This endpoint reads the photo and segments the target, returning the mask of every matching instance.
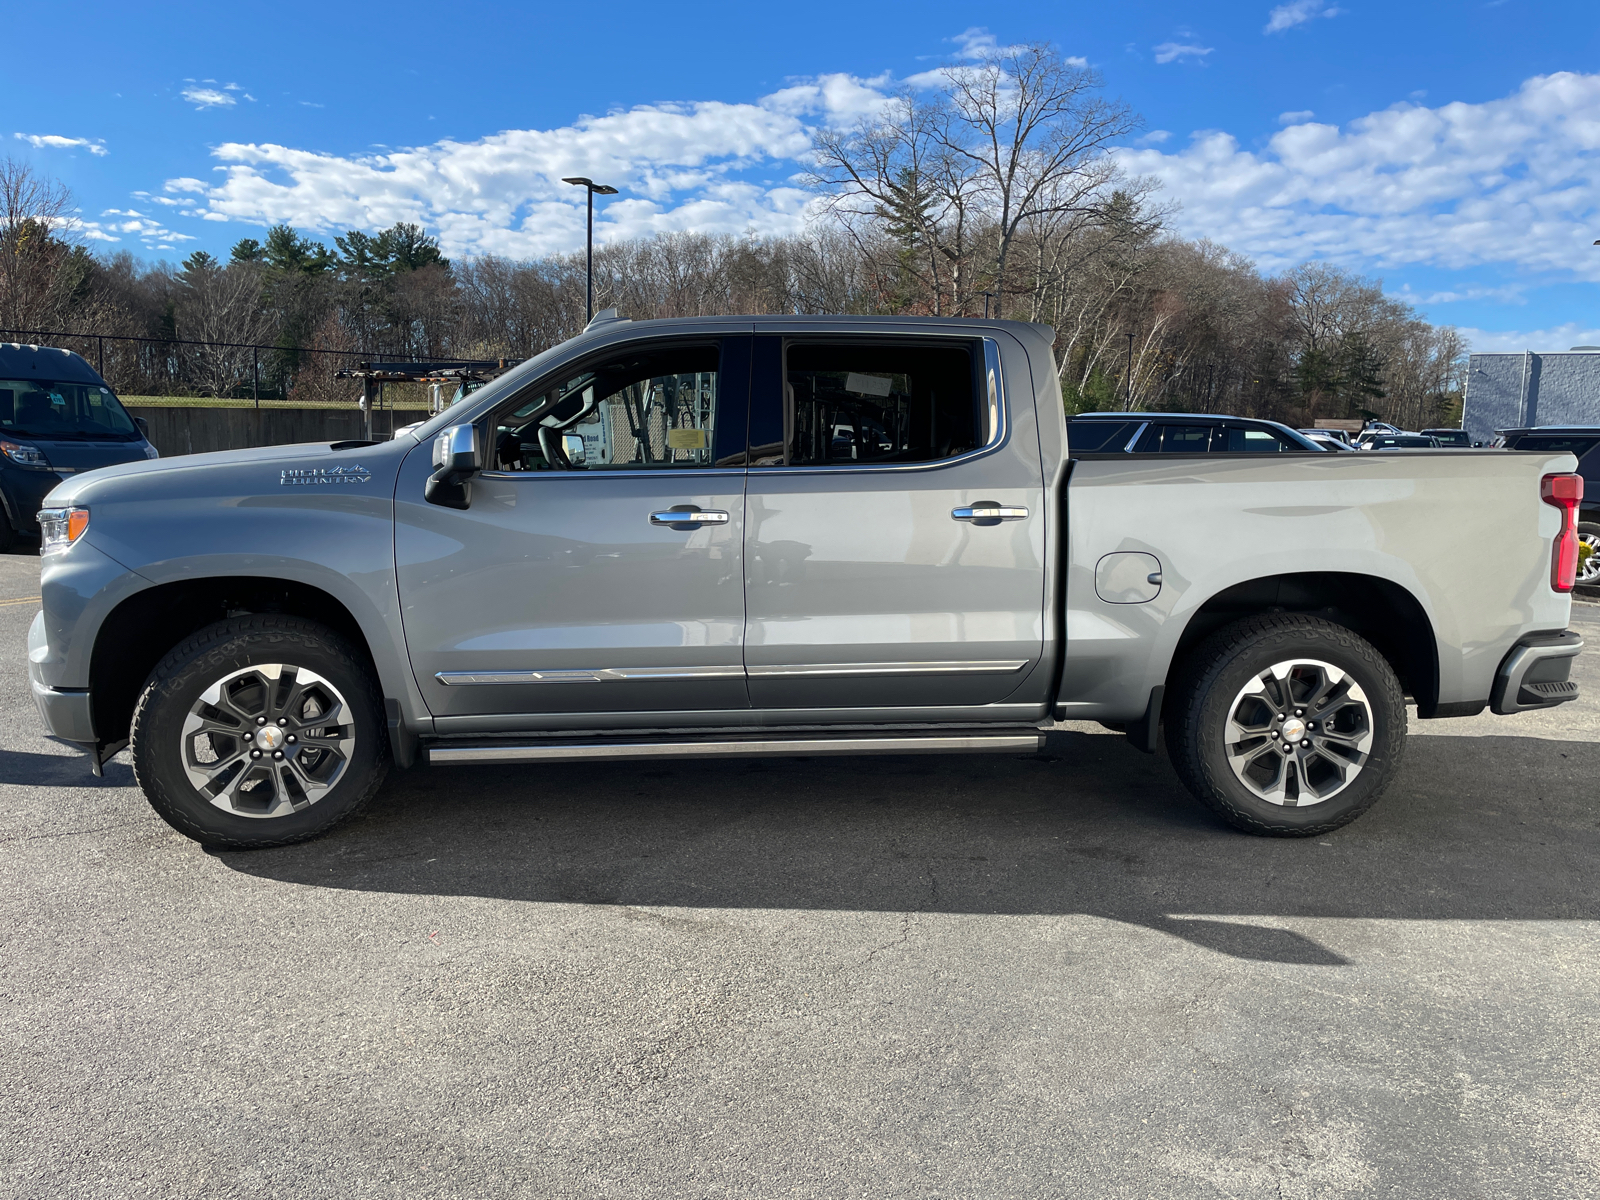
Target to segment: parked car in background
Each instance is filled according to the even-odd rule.
[[[1381,434],[1367,439],[1357,448],[1366,451],[1436,449],[1440,447],[1440,443],[1430,436],[1411,433]]]
[[[1101,412],[1080,414],[1071,418],[1069,429],[1070,444],[1075,452],[1122,452],[1134,454],[1269,453],[1321,451],[1325,448],[1288,426],[1266,420],[1211,414]]]
[[[1379,421],[1369,421],[1353,440],[1353,444],[1359,449],[1366,442],[1377,436],[1402,434],[1408,432],[1388,423]]]
[[[1499,430],[1497,439],[1507,450],[1547,452],[1552,448],[1577,455],[1578,473],[1583,479],[1583,492],[1577,529],[1580,544],[1590,547],[1590,554],[1580,562],[1577,583],[1591,586],[1600,584],[1600,425],[1565,425]]]
[[[1468,432],[1462,429],[1446,428],[1436,428],[1419,431],[1423,435],[1433,437],[1442,447],[1457,448],[1473,448],[1475,444]]]
[[[139,421],[129,415],[98,373],[80,356],[66,349],[18,343],[0,343],[0,553],[10,549],[19,537],[35,537],[40,532],[36,516],[47,494],[66,478],[101,467],[159,457]]]
[[[1298,432],[1323,449],[1330,452],[1354,452],[1355,448],[1343,437],[1338,435],[1338,431],[1332,431],[1320,429],[1300,429]]]

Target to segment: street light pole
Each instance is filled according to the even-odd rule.
[[[618,189],[602,184],[597,184],[585,177],[564,177],[562,181],[569,184],[586,187],[587,211],[586,265],[586,324],[593,319],[594,307],[593,252],[594,195],[618,195]]]
[[[1133,378],[1133,347],[1134,335],[1131,328],[1127,334],[1128,340],[1128,362],[1126,392],[1125,411],[1131,411],[1131,393]]]

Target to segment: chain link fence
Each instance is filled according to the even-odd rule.
[[[393,354],[380,350],[346,350],[48,330],[0,329],[0,340],[70,349],[85,358],[129,407],[284,408],[324,408],[360,411],[361,381],[335,378],[338,372],[359,370],[364,362],[402,359],[420,364],[450,360]],[[373,411],[398,410],[425,415],[431,405],[429,387],[421,384],[378,382],[371,385]]]

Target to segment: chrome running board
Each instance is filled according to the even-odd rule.
[[[429,765],[473,765],[499,763],[575,760],[595,761],[684,757],[744,757],[943,753],[1031,753],[1041,751],[1045,734],[1039,731],[1019,732],[1013,728],[1001,734],[967,730],[955,735],[874,733],[855,736],[754,736],[658,741],[597,739],[578,741],[461,744],[433,743],[426,748]]]

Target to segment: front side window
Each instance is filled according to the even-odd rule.
[[[1134,422],[1105,419],[1075,420],[1069,423],[1068,437],[1070,450],[1075,453],[1119,452],[1124,450],[1128,441],[1137,428]]]
[[[495,432],[495,460],[499,469],[516,471],[573,470],[678,469],[716,466],[717,410],[721,375],[719,346],[708,345],[641,348],[591,365],[530,397],[520,397],[515,408],[498,416]]]
[[[981,358],[972,344],[907,345],[797,342],[786,346],[783,368],[784,440],[750,447],[752,466],[876,466],[934,462],[979,449],[986,437],[977,373]],[[762,423],[753,419],[751,437],[755,441]]]
[[[55,440],[135,440],[141,436],[132,419],[108,388],[93,384],[0,379],[0,432]]]

